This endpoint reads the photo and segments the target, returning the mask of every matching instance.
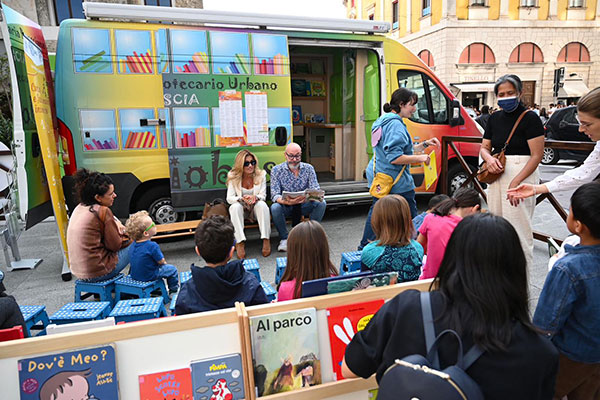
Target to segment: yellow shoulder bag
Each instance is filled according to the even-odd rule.
[[[374,151],[373,162],[373,169],[374,177],[369,191],[372,196],[377,198],[381,198],[385,196],[390,192],[392,188],[398,181],[406,168],[407,164],[406,163],[400,172],[395,179],[388,175],[382,172],[376,173],[376,156]]]

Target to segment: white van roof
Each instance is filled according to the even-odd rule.
[[[215,24],[221,25],[254,26],[266,28],[290,28],[306,30],[339,31],[361,33],[387,33],[391,28],[391,23],[383,21],[319,18],[295,16],[221,11],[189,8],[151,6],[87,2],[83,2],[84,14],[89,19],[114,19],[136,21],[152,21]]]

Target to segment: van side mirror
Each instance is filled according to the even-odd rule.
[[[460,104],[458,100],[454,99],[451,103],[450,108],[450,121],[449,125],[452,127],[464,124],[464,120],[462,118],[460,111]]]
[[[275,142],[277,146],[285,146],[287,143],[287,130],[286,128],[282,126],[278,126],[275,130]]]

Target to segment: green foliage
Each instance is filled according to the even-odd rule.
[[[4,143],[10,150],[13,136],[13,124],[12,120],[5,118],[0,115],[0,142]]]
[[[12,102],[10,78],[10,73],[8,59],[6,55],[0,55],[0,142],[4,143],[10,149],[13,136],[12,107]]]

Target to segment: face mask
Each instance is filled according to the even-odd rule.
[[[511,112],[515,110],[518,106],[520,101],[518,97],[505,97],[507,98],[502,98],[498,99],[498,106],[507,112]]]

